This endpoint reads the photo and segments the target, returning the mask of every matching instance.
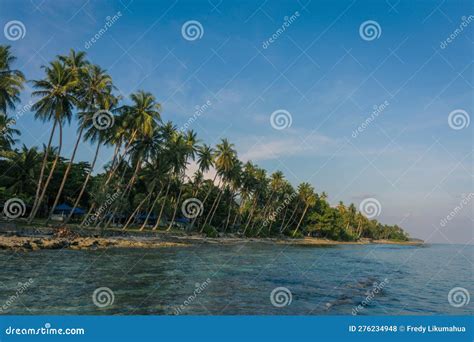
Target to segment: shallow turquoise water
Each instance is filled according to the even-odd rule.
[[[448,292],[455,287],[462,287],[474,294],[472,266],[474,247],[457,245],[431,245],[420,247],[385,245],[352,245],[329,247],[303,247],[249,243],[233,246],[203,245],[199,246],[152,249],[113,249],[93,251],[41,251],[16,253],[0,251],[0,306],[8,302],[2,313],[16,314],[174,314],[181,304],[180,314],[217,315],[253,314],[326,315],[350,315],[359,304],[359,315],[442,314],[462,315],[473,313],[473,303],[456,308],[448,303]],[[98,287],[109,287],[114,293],[113,304],[100,308],[93,304],[92,294]],[[291,303],[282,307],[273,306],[269,295],[277,287],[286,287],[291,293]],[[8,300],[18,291],[18,282],[26,283],[30,277],[33,281],[15,300]],[[207,281],[206,286],[192,299],[197,285]],[[383,289],[375,293],[373,287],[383,285]]]

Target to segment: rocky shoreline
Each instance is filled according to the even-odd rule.
[[[90,249],[119,248],[149,248],[170,247],[185,246],[188,244],[182,243],[170,242],[159,240],[141,240],[130,238],[126,239],[122,238],[106,238],[84,237],[77,237],[72,239],[49,237],[31,237],[9,236],[0,236],[0,250],[31,251],[46,249],[56,250],[61,249],[81,250]]]
[[[401,242],[386,240],[364,240],[353,242],[348,242],[336,241],[314,238],[292,239],[256,238],[238,238],[234,237],[214,238],[207,238],[200,236],[188,236],[168,235],[165,237],[78,237],[69,238],[44,236],[32,236],[0,235],[0,250],[31,251],[46,249],[56,250],[61,249],[82,250],[93,249],[116,248],[151,248],[174,247],[183,247],[191,245],[200,244],[230,245],[244,243],[263,243],[283,245],[306,246],[356,245],[375,244],[391,244],[417,246],[422,245],[423,241],[411,241]]]

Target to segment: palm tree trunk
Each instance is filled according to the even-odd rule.
[[[137,129],[136,131],[135,129],[129,141],[125,147],[123,152],[122,153],[118,158],[116,167],[113,169],[111,171],[104,185],[104,187],[107,186],[107,185],[111,179],[111,178],[115,173],[117,170],[119,166],[121,161],[128,151],[128,150],[133,142],[137,133]],[[114,157],[115,159],[115,154]]]
[[[94,158],[90,169],[82,186],[78,196],[70,213],[67,218],[65,222],[65,225],[70,220],[82,197],[94,168],[98,155],[101,143],[102,142],[98,141],[96,149]]]
[[[295,229],[292,235],[294,236],[292,237],[294,237],[301,224],[303,220],[303,218],[304,218],[308,208],[309,208],[309,204],[308,203],[305,207],[305,208],[299,221],[296,228]]]
[[[217,198],[218,198],[217,204],[216,205],[214,209],[211,217],[209,221],[209,225],[213,225],[211,224],[214,218],[215,214],[216,213],[218,208],[220,204],[220,202],[222,198],[223,192],[221,191]]]
[[[135,182],[137,175],[140,169],[141,163],[142,158],[141,157],[137,160],[135,169],[131,179],[130,180],[127,185],[127,186],[121,195],[121,196],[110,218],[106,223],[104,229],[108,228],[116,213],[120,205],[120,204],[125,197],[125,195],[128,195],[129,189],[130,191],[132,187]]]
[[[208,221],[213,211],[215,205],[217,201],[221,194],[221,191],[219,187],[218,189],[218,193],[215,199],[214,200],[210,210],[206,216],[206,218],[201,228],[200,233],[202,233],[204,228]]]
[[[29,224],[34,219],[43,199],[47,189],[50,181],[52,177],[56,166],[59,159],[62,147],[62,124],[63,123],[59,122],[59,142],[58,151],[56,156],[51,167],[51,169],[44,185],[44,187],[41,194],[39,199],[38,200],[37,205],[32,212],[32,214],[29,220]]]
[[[169,191],[171,184],[172,180],[170,177],[168,184],[164,197],[164,201],[161,207],[159,215],[155,224],[152,230],[156,230],[158,227],[161,220],[161,219],[164,209],[166,202],[166,201]]]
[[[123,230],[125,230],[128,226],[134,217],[146,200],[150,197],[152,192],[150,192],[139,204],[134,211],[130,216],[126,223],[122,229]]]
[[[253,202],[252,203],[252,207],[248,217],[246,225],[243,232],[243,234],[244,236],[246,232],[251,221],[253,214],[255,210],[255,206],[258,195],[258,193],[257,192],[254,196]]]
[[[95,207],[95,203],[93,203],[91,207],[85,216],[80,225],[79,228],[82,228],[90,215],[94,209]]]
[[[289,206],[288,204],[285,209],[284,215],[282,221],[282,222],[280,226],[280,234],[284,225],[287,213]]]
[[[176,202],[172,218],[170,223],[166,231],[169,231],[172,227],[176,214],[179,203],[181,197],[182,191],[183,186],[180,186],[180,190]]]
[[[209,188],[203,201],[202,202],[203,206],[204,205],[213,188],[215,180],[217,176],[217,173],[216,173],[213,179],[212,183]],[[198,217],[197,215],[193,220],[190,229],[190,231],[192,231],[196,221]],[[201,231],[202,233],[202,230]]]
[[[295,208],[292,213],[292,214],[288,220],[287,224],[285,225],[281,231],[282,234],[289,226],[293,221],[293,218],[296,213],[296,212],[299,207],[298,203],[295,207]]]
[[[47,163],[47,159],[49,152],[57,123],[57,120],[54,120],[54,122],[50,135],[47,146],[44,153],[41,169],[36,191],[35,198],[30,215],[27,223],[31,223],[32,219],[32,215],[33,211],[36,207],[39,197],[43,178],[45,169]]]
[[[163,188],[161,188],[151,207],[152,208],[150,208],[145,220],[139,230],[142,231],[143,231],[155,206],[162,192]]]
[[[55,199],[54,201],[48,217],[45,224],[48,224],[57,205],[60,197],[61,195],[70,171],[73,164],[77,149],[81,139],[83,131],[84,126],[81,126],[72,154],[70,160],[66,169],[61,183]]]
[[[232,202],[233,198],[233,194],[231,194],[229,201],[228,207],[229,206],[227,218],[226,223],[224,230],[224,234],[225,233],[228,227],[230,219],[231,209]]]

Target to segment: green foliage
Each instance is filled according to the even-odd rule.
[[[401,227],[382,224],[366,218],[356,208],[354,204],[331,207],[324,192],[317,193],[311,184],[304,182],[295,187],[286,180],[284,174],[278,170],[269,176],[266,171],[249,161],[244,164],[239,160],[235,146],[224,138],[214,147],[201,143],[193,130],[180,130],[171,122],[163,123],[161,119],[161,107],[154,95],[142,90],[132,94],[126,104],[120,103],[122,97],[112,94],[115,90],[112,79],[104,70],[88,61],[85,53],[72,50],[68,55],[60,56],[44,68],[45,78],[33,81],[35,101],[32,106],[36,118],[49,124],[52,143],[40,149],[36,147],[17,147],[17,138],[20,134],[12,117],[4,116],[0,117],[0,130],[4,133],[0,141],[0,168],[4,171],[0,178],[0,203],[12,197],[22,198],[29,207],[38,207],[38,217],[48,217],[54,204],[65,203],[89,210],[101,210],[101,217],[94,223],[106,230],[113,221],[119,226],[130,220],[130,227],[139,225],[141,229],[171,229],[177,227],[176,221],[185,217],[181,207],[186,199],[198,199],[202,204],[203,211],[187,225],[187,229],[202,233],[210,237],[218,237],[219,233],[235,233],[249,237],[277,237],[283,235],[296,238],[308,236],[345,241],[354,241],[361,238],[406,241],[408,237]],[[0,46],[0,112],[15,109],[24,81],[23,73],[11,67],[15,60],[8,47]],[[61,127],[75,119],[79,127],[75,145],[92,144],[91,150],[95,151],[89,162],[78,162],[67,158],[53,139]],[[110,146],[114,153],[104,169],[95,168],[99,150],[102,145]],[[99,111],[106,111],[115,123],[106,129],[97,129],[93,116]],[[149,214],[148,221],[132,220],[134,212]],[[192,160],[198,168],[192,177],[188,177]],[[205,179],[208,172],[213,174],[212,179]],[[44,185],[51,172],[51,179]],[[44,190],[44,196],[38,196]]]

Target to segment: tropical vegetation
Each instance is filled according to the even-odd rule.
[[[84,228],[165,231],[181,229],[187,232],[216,237],[231,234],[248,237],[299,237],[308,235],[335,240],[353,241],[361,238],[407,240],[408,236],[401,227],[383,224],[365,216],[352,204],[339,203],[336,207],[330,205],[324,192],[318,193],[309,182],[293,186],[280,171],[270,174],[250,161],[244,163],[240,161],[234,145],[224,138],[215,146],[210,146],[200,140],[192,129],[182,133],[172,122],[163,122],[161,105],[152,93],[139,90],[126,99],[116,96],[112,78],[104,69],[87,60],[85,53],[72,50],[66,55],[62,55],[43,67],[44,75],[42,79],[29,81],[33,88],[31,109],[35,118],[50,127],[47,143],[41,147],[20,145],[18,139],[21,133],[16,126],[21,92],[26,81],[21,71],[14,69],[15,59],[9,46],[0,46],[0,170],[0,205],[12,198],[19,198],[26,204],[23,219],[30,223],[57,224],[57,208],[64,203],[72,208],[61,219],[60,224]],[[63,128],[74,121],[78,129],[71,155],[65,154]],[[77,149],[85,144],[92,151],[90,161],[76,161]],[[104,167],[97,167],[98,155],[105,148],[112,154]],[[193,161],[198,169],[191,175],[189,169]],[[214,175],[208,179],[204,176],[210,172]]]

